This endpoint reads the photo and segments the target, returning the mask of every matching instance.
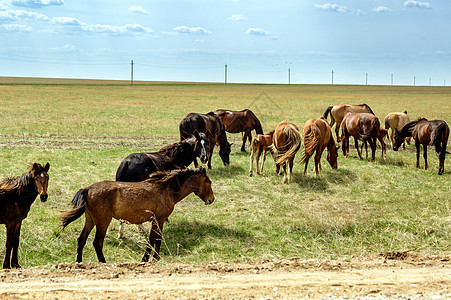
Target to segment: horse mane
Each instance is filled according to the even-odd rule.
[[[6,178],[1,181],[0,182],[0,194],[2,193],[6,193],[15,191],[19,194],[21,194],[24,190],[30,183],[31,178],[30,173],[31,172],[27,172],[21,175]]]
[[[184,184],[192,175],[201,173],[204,168],[198,168],[196,169],[180,169],[168,171],[159,171],[154,173],[149,176],[149,178],[145,180],[145,182],[161,184],[167,184],[173,192],[178,192]]]
[[[429,121],[425,118],[420,118],[416,121],[413,121],[408,123],[401,128],[400,132],[401,136],[405,137],[412,136],[412,133],[415,126],[420,122],[425,121]]]
[[[193,145],[191,144],[194,140],[195,138],[194,136],[192,137],[175,143],[164,147],[157,151],[157,153],[162,153],[167,156],[171,158],[174,158],[178,153],[183,151],[185,149],[185,145]]]
[[[365,104],[362,104],[362,105],[367,107],[369,110],[371,114],[375,115],[373,111],[372,110],[369,105]]]

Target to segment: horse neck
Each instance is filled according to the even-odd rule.
[[[169,163],[172,165],[178,166],[182,164],[182,165],[186,166],[190,164],[194,159],[194,138],[192,141],[188,140],[177,143],[170,148],[166,149],[165,154],[169,159]]]
[[[7,191],[6,193],[11,195],[15,195],[16,197],[21,199],[23,201],[18,201],[18,205],[25,207],[30,206],[35,200],[38,194],[35,184],[35,180],[31,177],[29,171],[11,180],[9,180],[9,184],[6,186],[1,184],[0,190],[2,189]]]
[[[412,137],[412,134],[416,125],[418,124],[418,121],[414,121],[407,124],[402,128],[400,133],[402,137]]]
[[[172,179],[175,180],[178,184],[178,188],[177,192],[174,188],[170,188],[172,193],[174,194],[174,203],[177,203],[183,199],[187,196],[195,191],[199,184],[199,176],[195,175],[191,175],[185,181],[181,182],[176,178]]]

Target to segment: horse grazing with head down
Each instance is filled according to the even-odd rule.
[[[296,154],[300,148],[302,139],[301,135],[297,126],[293,123],[286,121],[282,121],[276,128],[273,137],[273,141],[272,148],[276,165],[276,169],[279,174],[280,167],[284,168],[283,169],[283,183],[292,181],[292,174],[293,162]],[[288,172],[286,171],[287,166],[288,164]]]
[[[395,129],[393,150],[397,151],[406,137],[413,137],[417,152],[417,157],[416,167],[419,169],[420,145],[423,145],[423,155],[425,162],[425,169],[428,169],[427,156],[427,145],[433,145],[439,158],[439,165],[438,174],[440,175],[444,173],[444,163],[446,154],[450,154],[446,150],[449,134],[449,128],[446,122],[442,120],[435,120],[429,121],[424,118],[417,120],[404,125],[400,130]]]
[[[252,139],[250,151],[251,151],[250,160],[250,167],[249,176],[253,176],[253,163],[255,154],[257,151],[256,162],[257,170],[257,174],[261,174],[263,170],[264,163],[266,159],[266,154],[268,150],[273,154],[271,146],[273,141],[273,137],[275,130],[272,130],[266,134],[259,134],[255,135]],[[262,153],[263,151],[263,157],[261,167],[261,171],[259,165],[259,159]]]
[[[410,120],[406,110],[402,111],[404,112],[394,112],[390,113],[384,118],[385,129],[390,130],[391,128],[390,135],[391,146],[393,150],[394,140],[394,133],[396,129],[400,129],[405,125],[410,122]],[[406,137],[406,141],[409,145],[410,141],[410,137]],[[405,150],[405,143],[403,143],[403,147]]]
[[[12,267],[16,268],[20,268],[18,261],[18,249],[22,222],[27,216],[31,206],[39,193],[41,202],[46,202],[48,197],[47,190],[49,177],[47,173],[50,166],[48,162],[44,167],[38,163],[33,163],[27,172],[19,176],[8,178],[0,181],[0,224],[5,224],[7,233],[6,236],[6,251],[3,264],[3,269],[8,269]]]
[[[87,239],[92,229],[96,226],[96,232],[93,244],[99,261],[105,263],[105,258],[102,251],[105,236],[112,218],[125,220],[134,224],[140,224],[147,221],[152,221],[152,228],[149,236],[149,240],[142,261],[147,262],[153,250],[153,258],[159,260],[159,250],[161,245],[163,225],[172,212],[176,203],[193,193],[199,197],[207,204],[211,204],[214,200],[214,195],[211,186],[211,182],[202,166],[194,170],[190,169],[176,170],[169,172],[160,172],[152,174],[149,179],[141,182],[102,181],[80,190],[76,193],[72,201],[74,209],[61,214],[60,219],[64,228],[72,222],[85,214],[85,223],[78,239],[76,262],[82,262],[82,253]]]
[[[182,140],[190,137],[194,134],[195,130],[206,133],[209,131],[213,139],[218,143],[220,148],[219,154],[225,166],[231,162],[229,157],[231,150],[231,144],[228,142],[224,125],[218,116],[213,113],[214,112],[210,112],[206,114],[194,113],[190,113],[181,120],[179,125],[180,139]],[[214,144],[210,149],[210,153],[208,153],[208,168],[211,169],[211,161],[212,155],[214,148]],[[194,162],[197,167],[197,161],[195,158]]]
[[[349,157],[349,138],[350,136],[354,137],[355,143],[355,147],[357,150],[359,158],[363,160],[358,144],[358,140],[365,141],[369,142],[372,152],[371,162],[375,160],[376,144],[377,135],[379,131],[380,125],[378,118],[374,115],[369,113],[356,113],[348,112],[343,119],[341,124],[342,130],[342,150],[345,157]]]
[[[259,120],[251,110],[247,109],[239,111],[235,111],[220,109],[213,112],[221,119],[225,127],[225,130],[230,133],[237,133],[244,132],[242,143],[241,151],[245,152],[245,145],[247,140],[251,143],[252,136],[251,131],[255,130],[257,134],[263,134],[261,123]]]
[[[304,142],[304,153],[302,159],[302,163],[305,163],[304,176],[307,172],[308,161],[316,150],[315,161],[315,169],[316,175],[319,175],[319,169],[321,169],[321,156],[326,147],[328,148],[327,160],[333,169],[337,168],[338,148],[335,143],[330,126],[329,125],[324,117],[322,117],[315,119],[310,119],[305,123],[303,132]]]
[[[326,120],[329,113],[331,117],[330,128],[336,123],[335,127],[335,131],[338,143],[342,140],[339,136],[339,132],[340,126],[344,117],[348,112],[361,113],[367,113],[374,114],[370,107],[366,104],[355,105],[347,104],[336,104],[338,105],[329,106],[326,110],[323,116]]]

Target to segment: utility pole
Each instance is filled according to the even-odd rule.
[[[332,69],[331,75],[332,73],[332,78],[330,79],[332,79],[331,83],[333,86],[334,82],[334,72]]]
[[[131,86],[133,86],[133,82],[134,78],[133,79],[134,75],[134,63],[132,59],[131,62]]]
[[[366,73],[366,85],[368,85],[368,73]]]
[[[288,82],[289,86],[291,83],[291,70],[292,69],[288,68]]]
[[[414,76],[413,80],[414,78],[413,85],[414,86],[416,86],[416,76]]]
[[[431,86],[431,76],[429,79],[429,86]]]
[[[393,78],[394,80],[393,72],[391,75],[391,84],[393,87],[394,82]]]
[[[227,85],[228,70],[228,68],[227,64],[225,64],[225,68],[224,79],[224,84]]]

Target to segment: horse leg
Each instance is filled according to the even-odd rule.
[[[391,145],[391,149],[393,149],[394,139],[394,130],[396,129],[392,128],[391,129],[390,137]]]
[[[263,171],[263,167],[266,159],[266,152],[268,151],[264,150],[263,153],[262,161],[260,171],[260,175]],[[257,167],[258,169],[258,165],[257,163]],[[257,160],[258,162],[258,159]]]
[[[208,169],[212,169],[211,162],[212,157],[214,149],[214,145],[213,147],[211,147],[209,156],[207,165]]]
[[[305,162],[304,175],[308,174],[307,173],[307,168],[310,157],[311,156],[309,156],[306,154],[305,153],[306,156],[304,160]],[[316,169],[316,166],[315,167]]]
[[[420,167],[419,163],[420,151],[420,143],[419,141],[415,141],[416,151],[416,156],[417,160],[416,164],[416,168],[419,168]]]
[[[85,212],[85,223],[81,233],[80,234],[77,240],[77,253],[76,262],[82,262],[82,255],[83,249],[86,243],[86,241],[95,224],[92,218],[89,213]]]
[[[292,182],[293,175],[292,172],[294,161],[294,156],[291,158],[290,158],[288,162],[289,170],[288,182]]]
[[[255,149],[254,150],[251,146],[250,165],[249,176],[253,176],[253,163],[254,159]],[[258,173],[258,157],[257,159],[257,175]]]
[[[245,144],[247,139],[248,133],[249,132],[245,132],[242,139],[242,143],[241,152],[245,152]]]
[[[162,234],[161,231],[162,230],[154,218],[152,221],[152,225],[151,230],[149,236],[149,241],[148,241],[146,249],[142,259],[142,262],[148,262],[152,251],[154,252],[153,256],[155,260],[159,260],[159,250],[161,243]],[[161,226],[163,225],[162,223]]]
[[[358,142],[357,138],[354,137],[355,143],[355,148],[357,149],[358,155],[360,159],[364,159],[363,158],[359,150]]]
[[[425,163],[425,169],[426,171],[428,167],[427,158],[427,145],[423,144],[423,155]]]
[[[14,239],[13,244],[12,255],[11,262],[11,266],[14,268],[19,268],[21,267],[18,262],[18,249],[20,236],[21,224],[23,222],[19,222],[17,226],[16,227]]]
[[[198,166],[197,158],[194,158],[194,165],[196,169]]]
[[[376,137],[374,136],[370,138],[370,145],[372,153],[371,162],[374,162],[375,160],[376,144]]]
[[[7,230],[6,247],[6,251],[3,264],[3,269],[10,269],[11,267],[11,252],[13,247],[14,241],[15,233],[17,226],[18,225],[14,222],[9,222],[11,223],[6,224]]]
[[[258,149],[256,160],[256,164],[257,174],[261,175],[259,174],[261,174],[259,166],[259,162],[262,151],[262,149]]]
[[[283,169],[283,176],[282,183],[287,183],[288,178],[287,177],[287,172],[286,170],[287,164],[288,163],[284,162],[282,167]]]
[[[96,232],[95,237],[93,243],[99,262],[106,263],[105,256],[104,258],[103,249],[104,240],[108,227],[108,226],[111,221],[111,217],[110,217],[98,224],[96,224]]]
[[[163,236],[162,231],[163,233],[163,229],[164,221],[163,222],[159,222],[158,227],[158,231],[156,231],[157,235],[156,234],[155,245],[155,251],[153,257],[155,261],[156,261],[160,260],[160,256],[159,253],[162,240]]]

